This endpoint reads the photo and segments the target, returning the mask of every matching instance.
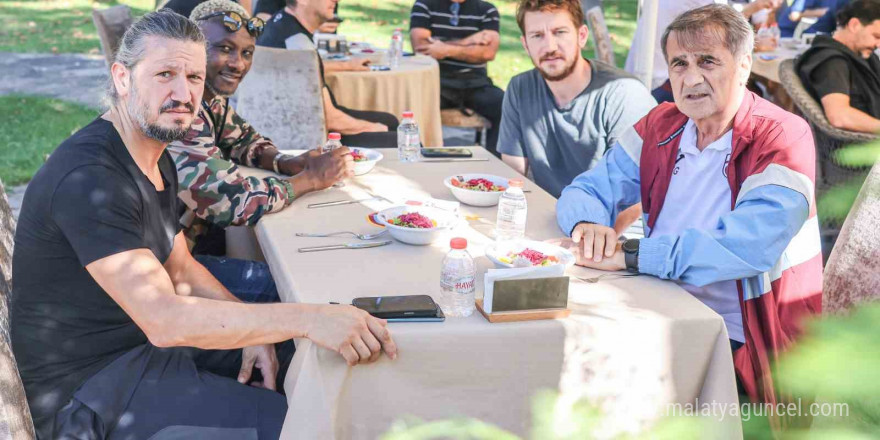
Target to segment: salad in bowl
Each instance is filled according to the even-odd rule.
[[[486,256],[499,268],[549,266],[561,264],[569,267],[575,264],[575,256],[567,249],[550,243],[530,240],[515,240],[513,241],[496,243],[486,248]]]
[[[392,237],[404,243],[416,245],[425,245],[430,244],[440,238],[444,232],[452,228],[456,222],[457,218],[455,214],[434,208],[419,206],[396,206],[377,213],[375,219],[388,229]]]
[[[474,206],[481,206],[485,207],[497,205],[502,193],[507,189],[509,178],[486,174],[462,174],[447,177],[444,181],[445,186],[450,189],[454,197],[463,203]]]
[[[363,175],[369,173],[374,168],[377,163],[383,159],[383,155],[379,152],[375,150],[359,147],[349,147],[354,161],[354,174],[357,176]]]

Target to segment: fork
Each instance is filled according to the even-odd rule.
[[[587,283],[597,283],[601,280],[605,280],[622,278],[633,277],[640,275],[641,274],[633,273],[622,274],[614,273],[610,273],[604,274],[594,277],[590,278],[584,278],[575,276],[575,278]]]
[[[353,236],[361,240],[369,240],[380,237],[388,232],[387,229],[376,233],[368,234],[359,234],[354,232],[348,231],[343,231],[324,234],[310,233],[297,233],[294,235],[301,237],[329,237],[348,234]]]

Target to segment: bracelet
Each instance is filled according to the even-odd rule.
[[[272,164],[274,172],[281,175],[281,171],[279,169],[279,163],[280,159],[286,156],[286,155],[280,152],[279,152],[274,156]]]

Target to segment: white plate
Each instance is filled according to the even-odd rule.
[[[457,217],[451,213],[432,208],[420,206],[397,206],[377,212],[376,219],[388,229],[392,237],[404,243],[415,245],[424,245],[431,244],[442,236],[444,232],[452,228],[457,221]],[[436,226],[432,228],[412,228],[397,226],[388,221],[402,214],[416,212],[428,217],[436,222]]]
[[[451,184],[451,180],[460,176],[466,181],[478,178],[482,178],[490,181],[495,185],[507,188],[509,184],[510,179],[493,175],[472,173],[470,174],[461,174],[447,177],[444,181],[445,186],[449,188],[455,198],[468,205],[484,207],[493,206],[497,205],[501,196],[503,191],[492,192],[471,190],[457,187]]]
[[[513,268],[514,264],[502,262],[499,258],[507,256],[509,252],[513,252],[518,253],[528,248],[542,253],[546,255],[552,255],[559,259],[559,263],[569,267],[575,264],[575,256],[567,249],[550,243],[530,240],[513,240],[515,241],[497,242],[487,247],[485,252],[487,257],[499,268]]]
[[[382,160],[384,156],[378,151],[371,149],[359,147],[348,147],[353,151],[357,151],[367,157],[368,160],[359,162],[354,162],[354,174],[357,176],[363,175],[369,173],[375,166],[378,162]]]

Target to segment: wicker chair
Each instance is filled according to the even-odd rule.
[[[34,428],[24,390],[14,356],[12,352],[9,331],[8,306],[7,301],[11,293],[12,283],[11,274],[13,246],[13,240],[16,222],[6,196],[5,189],[0,180],[0,438],[7,439],[20,439],[27,440],[35,438]]]
[[[856,176],[863,176],[867,174],[868,168],[855,168],[847,167],[836,162],[833,156],[834,151],[844,145],[865,143],[878,139],[877,135],[844,130],[833,127],[826,118],[824,111],[819,102],[814,99],[805,88],[794,68],[794,59],[782,61],[779,68],[779,76],[782,84],[812,128],[817,149],[817,190],[822,191],[835,184],[844,182]]]
[[[845,145],[866,143],[878,139],[878,135],[843,130],[832,126],[828,120],[821,105],[808,93],[795,69],[794,59],[782,61],[779,68],[779,75],[781,83],[801,113],[811,126],[817,150],[816,155],[816,191],[818,197],[834,186],[857,179],[864,179],[869,171],[868,167],[853,168],[838,163],[834,156],[835,151]],[[821,224],[824,258],[828,262],[829,253],[837,239],[841,226],[840,222],[820,219]]]

